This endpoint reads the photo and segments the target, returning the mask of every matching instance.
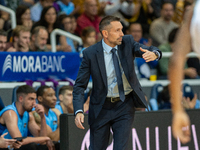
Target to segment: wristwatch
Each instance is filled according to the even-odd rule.
[[[159,56],[159,52],[155,51],[154,52],[154,53],[158,59]]]

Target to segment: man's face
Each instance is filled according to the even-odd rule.
[[[69,17],[68,17],[64,19],[63,18],[62,23],[63,24],[65,31],[66,31],[70,32],[72,29],[72,19]]]
[[[4,51],[6,47],[7,39],[7,37],[6,36],[2,36],[1,34],[0,39],[0,52]]]
[[[40,2],[43,7],[44,9],[44,7],[53,6],[53,4],[54,0],[40,0]]]
[[[63,0],[61,1],[65,4],[67,4],[72,1],[70,0]]]
[[[30,32],[28,31],[29,32],[24,31],[26,32],[21,31],[18,38],[17,37],[17,41],[16,41],[19,47],[20,48],[29,47],[30,41]]]
[[[93,16],[97,15],[98,11],[97,3],[96,0],[88,0],[84,3],[86,3],[85,6],[85,12],[92,16]]]
[[[72,91],[70,90],[66,90],[64,94],[62,95],[63,97],[61,101],[62,101],[65,107],[69,107],[73,105],[72,101],[73,99]]]
[[[108,45],[112,47],[116,47],[114,46],[119,45],[122,43],[122,38],[124,35],[122,31],[123,27],[121,23],[118,21],[114,21],[112,22],[111,22],[109,26],[105,29],[105,34],[103,35],[106,40]]]
[[[166,20],[169,21],[171,20],[174,14],[174,8],[172,4],[168,3],[164,4],[162,9],[161,12],[162,17]]]
[[[42,50],[44,50],[45,49],[48,37],[48,34],[46,30],[42,29],[41,28],[38,34],[35,38],[35,39],[34,43],[36,48]]]
[[[30,93],[26,94],[23,94],[22,99],[23,99],[22,104],[23,109],[28,112],[32,111],[32,108],[35,106],[36,102],[36,93]]]
[[[55,92],[53,88],[46,88],[45,90],[44,88],[44,93],[42,97],[42,101],[41,102],[44,107],[48,109],[50,108],[54,108],[56,104],[57,99],[55,95]]]
[[[133,24],[130,26],[129,33],[130,34],[133,36],[135,41],[138,42],[139,42],[142,37],[142,28],[140,24]]]

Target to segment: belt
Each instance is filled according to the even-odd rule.
[[[120,97],[106,97],[106,101],[108,101],[112,103],[114,103],[120,101]],[[131,91],[129,94],[125,95],[125,99],[129,97],[130,95],[130,93],[132,93]]]

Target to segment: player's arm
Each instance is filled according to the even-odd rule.
[[[3,120],[3,121],[5,124],[8,130],[8,131],[12,138],[21,137],[22,137],[21,133],[18,127],[18,117],[16,113],[12,110],[8,110],[4,112],[2,116]],[[20,145],[25,145],[24,142],[18,142],[13,144],[14,148],[18,148],[22,146]],[[26,143],[27,140],[24,139],[25,143]]]
[[[182,129],[190,125],[189,116],[185,112],[181,103],[182,99],[181,87],[181,83],[183,78],[183,71],[185,63],[187,53],[189,53],[191,49],[190,25],[193,10],[194,9],[190,9],[189,11],[188,9],[184,18],[184,22],[178,33],[175,43],[174,47],[171,48],[174,53],[170,60],[169,71],[169,78],[171,82],[170,86],[170,90],[172,107],[173,117],[172,124],[172,128],[173,134],[175,138],[179,137],[180,141],[183,143],[187,143],[190,139],[190,131],[189,129],[185,130]]]
[[[171,94],[172,104],[172,108],[173,112],[176,111],[182,111],[183,109],[183,108],[181,104],[182,97],[181,88],[181,83],[183,79],[183,72],[185,64],[186,59],[186,55],[190,52],[191,48],[190,26],[190,22],[192,14],[192,10],[190,8],[186,14],[183,25],[181,27],[177,35],[177,39],[176,39],[174,47],[172,47],[172,50],[174,53],[170,59],[169,72],[169,78],[171,82],[170,90]]]
[[[34,137],[38,137],[40,134],[40,126],[37,124],[33,115],[34,112],[30,112],[29,115],[29,119],[28,128],[30,132]]]
[[[58,126],[56,130],[53,132],[48,133],[48,138],[49,136],[51,140],[54,141],[59,141],[60,139],[60,129],[59,125],[60,127],[59,121],[59,117],[61,113],[60,112],[58,109],[54,109],[52,110],[56,113],[57,117],[57,122]]]
[[[30,131],[32,134],[32,135],[36,137],[37,136],[47,136],[47,127],[44,113],[44,109],[42,105],[38,104],[36,104],[35,109],[35,111],[29,113],[29,126],[28,126]],[[36,122],[37,120],[38,124]]]
[[[2,116],[4,122],[8,130],[8,131],[12,138],[21,137],[22,137],[21,133],[18,127],[18,117],[16,113],[12,110],[8,110],[4,112]]]

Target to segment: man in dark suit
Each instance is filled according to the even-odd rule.
[[[83,58],[74,87],[73,96],[73,103],[75,115],[75,123],[78,128],[84,129],[82,124],[84,121],[83,109],[84,99],[84,91],[86,88],[91,74],[93,82],[92,91],[90,98],[89,114],[90,136],[90,150],[106,150],[109,141],[110,129],[111,128],[113,132],[114,144],[114,150],[127,150],[127,144],[131,131],[134,118],[135,107],[145,108],[148,106],[138,80],[135,73],[134,66],[134,60],[135,56],[144,58],[147,62],[160,59],[162,54],[156,47],[149,47],[140,44],[134,41],[131,35],[124,36],[119,18],[111,16],[107,16],[100,21],[99,29],[103,37],[103,40],[83,51]]]

